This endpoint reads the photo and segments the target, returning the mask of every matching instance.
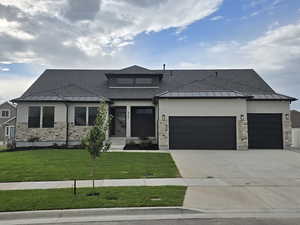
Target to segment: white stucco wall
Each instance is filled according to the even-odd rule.
[[[247,113],[247,107],[245,99],[159,99],[159,111],[160,117],[163,113],[169,116],[239,116]]]
[[[300,128],[292,128],[292,147],[295,148],[300,148]]]
[[[289,110],[290,103],[287,101],[248,101],[247,104],[247,112],[250,113],[281,113],[285,114],[288,113],[289,115],[290,108]]]

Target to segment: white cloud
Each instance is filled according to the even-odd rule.
[[[216,21],[221,20],[225,17],[221,16],[216,16],[209,19],[212,21]]]
[[[34,37],[33,35],[26,32],[22,30],[21,29],[21,24],[18,22],[13,21],[13,22],[8,21],[5,19],[1,19],[0,17],[0,35],[2,34],[6,34],[13,37],[20,39],[29,40],[34,39]]]
[[[19,97],[22,93],[23,92],[31,85],[34,80],[34,78],[32,77],[27,78],[23,76],[7,76],[9,75],[2,76],[1,74],[0,79],[0,103],[4,101],[10,100],[13,98]]]
[[[115,62],[115,58],[117,54],[121,57],[124,57],[120,52],[125,46],[132,45],[135,37],[139,34],[144,33],[157,32],[165,29],[174,28],[181,30],[194,22],[210,15],[218,9],[223,0],[188,0],[184,1],[180,0],[147,0],[143,1],[137,0],[95,0],[83,1],[63,0],[46,0],[42,1],[28,0],[0,0],[0,18],[0,42],[3,43],[0,47],[0,61],[25,62],[37,62],[49,65],[58,66],[82,66],[86,67],[107,65],[108,61]],[[7,33],[10,37],[2,36]]]
[[[0,71],[5,72],[11,71],[10,70],[10,69],[6,67],[0,67]]]

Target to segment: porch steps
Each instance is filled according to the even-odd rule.
[[[124,137],[111,137],[110,140],[111,142],[110,151],[119,150],[123,150],[126,144],[126,138]]]

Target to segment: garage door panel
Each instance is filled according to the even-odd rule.
[[[251,113],[247,115],[248,119],[248,129],[249,149],[283,149],[282,126],[282,114],[265,114]]]
[[[173,149],[236,149],[236,122],[235,117],[170,117],[169,120],[169,128],[170,148]]]

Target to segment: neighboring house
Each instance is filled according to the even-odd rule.
[[[0,145],[4,145],[8,143],[8,141],[10,141],[14,140],[15,134],[16,114],[16,105],[12,103],[8,102],[4,102],[4,103],[0,105]]]
[[[296,148],[300,148],[300,112],[295,110],[291,110],[291,117],[292,135],[292,147]]]
[[[291,138],[290,103],[297,99],[276,93],[253,69],[209,70],[150,70],[137,66],[133,66],[120,70],[72,70],[54,69],[46,70],[30,88],[20,97],[12,101],[18,102],[16,140],[17,146],[26,146],[35,145],[48,146],[53,144],[62,145],[77,145],[95,120],[99,101],[104,100],[109,104],[110,112],[113,116],[111,129],[109,134],[112,140],[134,141],[140,138],[148,137],[158,144],[160,149],[286,149],[291,147]]]

